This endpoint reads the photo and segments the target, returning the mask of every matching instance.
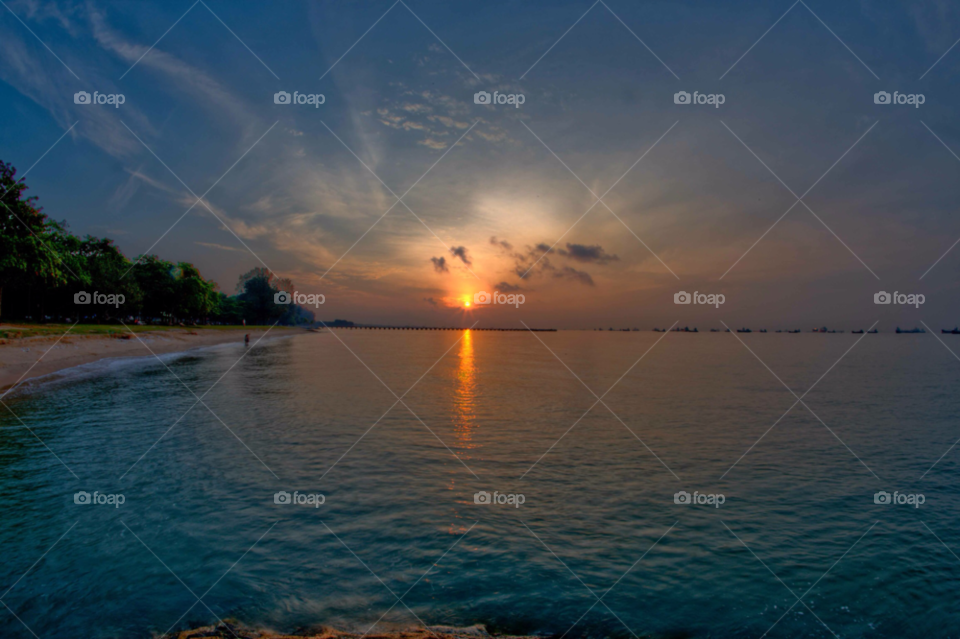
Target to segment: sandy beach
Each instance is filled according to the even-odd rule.
[[[150,356],[152,352],[158,355],[231,342],[242,342],[248,333],[252,345],[268,331],[264,328],[227,329],[197,327],[136,332],[136,337],[128,332],[113,335],[95,334],[67,334],[0,339],[0,391],[4,391],[24,381],[105,358]],[[270,337],[302,333],[303,328],[276,327],[269,330]],[[0,327],[15,335],[17,327],[7,325]]]

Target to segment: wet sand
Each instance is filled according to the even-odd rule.
[[[151,352],[158,354],[187,351],[194,348],[233,342],[242,343],[245,335],[249,334],[251,345],[267,332],[267,328],[231,329],[217,329],[198,327],[192,328],[138,332],[135,337],[129,333],[114,335],[79,335],[26,337],[0,340],[0,392],[5,392],[13,386],[26,380],[106,358],[151,356]],[[269,330],[269,338],[302,333],[302,328],[278,327]]]

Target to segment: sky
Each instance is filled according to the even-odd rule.
[[[299,293],[325,295],[317,318],[400,324],[578,328],[667,326],[801,328],[826,325],[840,329],[927,325],[935,330],[960,324],[957,278],[960,231],[960,127],[952,109],[960,96],[960,5],[938,0],[910,2],[628,2],[624,0],[443,2],[426,0],[310,2],[52,2],[4,0],[0,20],[0,159],[15,164],[50,217],[67,221],[73,233],[111,237],[130,258],[147,252],[193,264],[232,295],[239,274],[261,265],[294,282]],[[923,304],[875,304],[880,291],[923,296]],[[675,304],[681,292],[722,295],[723,304]],[[122,104],[76,104],[77,92],[121,96]],[[475,304],[475,293],[514,294],[513,303]],[[477,92],[495,94],[508,103],[477,103]],[[301,95],[305,104],[275,102],[284,93]],[[908,103],[876,104],[878,91]]]

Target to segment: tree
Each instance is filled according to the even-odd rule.
[[[81,287],[91,285],[100,293],[108,294],[123,295],[124,300],[122,308],[112,308],[108,306],[90,308],[99,320],[101,316],[110,317],[111,311],[117,315],[128,314],[134,309],[138,308],[142,299],[142,291],[134,277],[126,276],[132,264],[113,243],[110,239],[88,236],[79,242],[79,254],[83,261],[82,270],[88,281],[78,283]]]
[[[224,324],[240,324],[250,314],[244,302],[237,296],[228,296],[218,291],[214,293],[216,299],[212,313],[214,320],[219,323]]]
[[[136,314],[147,319],[159,319],[169,324],[177,321],[238,323],[242,321],[295,323],[312,320],[312,315],[293,304],[278,304],[274,298],[279,291],[293,292],[293,282],[278,277],[265,268],[255,268],[241,276],[237,286],[237,295],[231,297],[220,293],[216,283],[203,277],[197,267],[187,262],[172,263],[155,255],[143,255],[133,264],[110,239],[91,236],[81,238],[68,231],[67,223],[50,220],[35,204],[37,197],[25,197],[26,185],[15,177],[15,167],[0,161],[0,302],[7,291],[7,314],[22,318],[37,318],[42,322],[48,317],[67,319],[86,317],[109,321],[125,314]],[[76,306],[75,295],[82,291],[97,295],[97,299],[107,296],[124,296],[122,306],[102,303]]]
[[[178,262],[176,269],[176,277],[174,287],[174,291],[177,301],[175,312],[181,319],[201,319],[205,321],[209,316],[218,300],[215,295],[217,284],[212,281],[205,280],[194,265],[186,262]]]
[[[23,198],[23,192],[28,189],[23,182],[15,179],[16,169],[11,165],[0,161],[0,312],[2,312],[2,294],[5,286],[15,281],[28,285],[33,280],[54,285],[67,282],[59,257],[47,243],[50,234],[47,225],[46,215],[34,205],[36,197]]]
[[[143,292],[141,306],[141,314],[151,318],[166,318],[168,323],[172,323],[176,304],[176,295],[174,275],[175,265],[154,255],[142,256],[134,266],[131,274]]]
[[[284,304],[277,304],[275,300],[277,292],[284,291],[291,294],[294,288],[292,281],[278,277],[265,267],[257,267],[240,276],[236,289],[239,297],[244,303],[255,322],[259,324],[273,323],[283,316],[289,307]]]

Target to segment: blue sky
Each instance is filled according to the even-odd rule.
[[[620,326],[741,324],[781,326],[937,323],[952,326],[960,320],[955,284],[960,250],[946,252],[959,237],[960,131],[954,116],[960,58],[960,8],[945,2],[892,3],[535,2],[204,2],[11,2],[0,13],[0,158],[30,172],[26,180],[52,217],[67,220],[75,233],[113,237],[130,257],[150,250],[168,259],[192,261],[231,293],[238,274],[261,263],[328,301],[319,315],[371,321],[446,323],[480,319],[486,325]],[[494,288],[525,293],[522,309],[490,307],[464,315],[463,297]],[[671,301],[678,290],[724,293],[724,308],[677,307]],[[926,294],[923,308],[877,307],[871,301],[878,290]],[[121,106],[74,104],[77,91],[125,95]],[[677,91],[724,95],[722,106],[674,104]],[[474,104],[477,90],[525,96],[519,106]],[[277,91],[324,95],[321,106],[274,104]],[[922,106],[874,103],[877,91],[924,95]]]

